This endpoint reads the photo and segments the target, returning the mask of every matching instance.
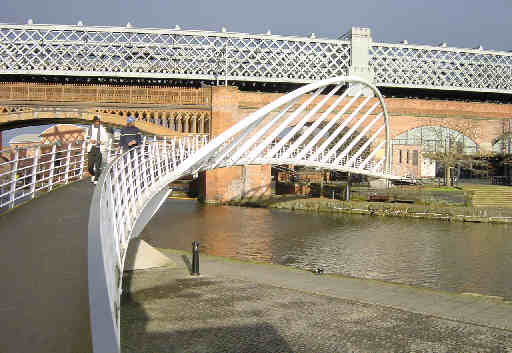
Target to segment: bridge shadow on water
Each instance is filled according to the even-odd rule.
[[[229,298],[216,292],[217,282],[211,279],[199,277],[168,278],[169,271],[151,270],[125,272],[123,278],[123,294],[121,304],[121,351],[125,353],[154,352],[165,353],[176,352],[213,353],[222,352],[231,353],[294,352],[275,327],[260,317],[256,318],[248,312],[233,312],[233,306],[247,298],[237,298],[236,292]],[[188,266],[191,262],[187,257]]]

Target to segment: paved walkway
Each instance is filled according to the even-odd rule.
[[[91,351],[90,340],[87,283],[87,231],[89,206],[93,191],[93,184],[83,181],[62,187],[0,216],[0,232],[1,236],[0,257],[0,277],[1,281],[0,302],[0,352],[5,353],[35,352],[42,353],[79,353]]]
[[[355,351],[374,352],[420,351],[425,352],[512,352],[512,305],[493,299],[461,295],[330,275],[318,275],[284,266],[248,263],[201,255],[201,276],[197,278],[189,276],[187,265],[190,258],[177,251],[164,251],[177,265],[173,268],[134,272],[127,275],[125,284],[132,294],[124,298],[122,310],[122,338],[123,352],[343,352]],[[0,352],[67,352],[74,353],[91,352],[87,289],[87,226],[89,205],[94,186],[86,182],[79,182],[62,188],[0,216],[0,232],[2,239],[0,258],[2,289],[0,293]]]
[[[279,265],[258,264],[201,255],[200,267],[201,277],[189,276],[190,254],[171,250],[162,251],[176,263],[176,267],[133,272],[125,275],[125,291],[131,293],[123,299],[121,343],[125,352],[316,352],[512,352],[512,305],[496,299],[454,294],[375,281],[362,280],[332,275],[319,275]]]

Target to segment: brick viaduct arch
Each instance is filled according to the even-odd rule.
[[[120,110],[100,109],[84,111],[79,109],[68,108],[64,109],[11,108],[4,107],[0,109],[0,128],[7,129],[15,128],[34,125],[43,125],[55,123],[91,123],[94,116],[100,116],[103,122],[108,125],[117,127],[126,126],[126,116],[134,116],[136,120],[136,126],[144,133],[162,136],[176,136],[196,134],[208,134],[210,130],[210,116],[209,112],[201,111],[196,112],[192,111],[175,111],[155,113],[135,110]]]

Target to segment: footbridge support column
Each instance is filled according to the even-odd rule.
[[[240,166],[217,169],[200,173],[201,182],[200,197],[203,201],[210,203],[216,203],[243,198],[267,196],[271,195],[271,166]],[[248,114],[245,111],[241,112],[239,108],[239,92],[237,87],[229,86],[217,86],[212,88],[212,116],[210,129],[212,138],[220,134],[238,122]]]

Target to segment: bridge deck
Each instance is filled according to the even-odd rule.
[[[0,249],[0,260],[2,287],[0,294],[0,352],[8,353],[15,352],[91,352],[89,326],[89,309],[87,279],[87,237],[89,206],[93,191],[93,185],[85,181],[81,181],[54,191],[15,209],[0,217],[0,231],[2,242]]]

